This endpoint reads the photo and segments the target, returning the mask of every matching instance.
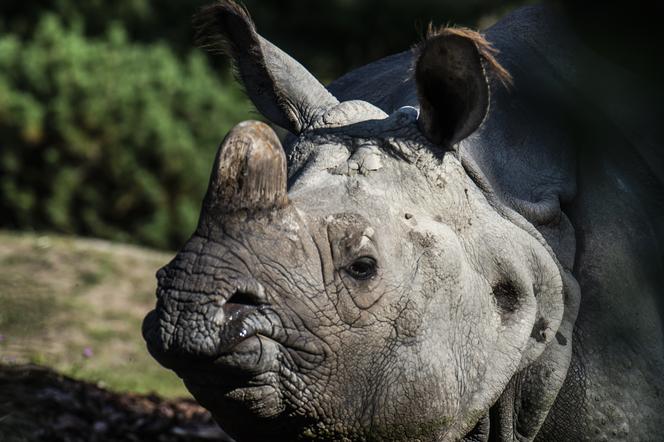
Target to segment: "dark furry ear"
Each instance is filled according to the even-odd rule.
[[[511,80],[509,74],[496,60],[492,46],[477,32],[462,28],[444,28],[435,30],[430,28],[427,38],[416,50],[415,78],[420,106],[419,126],[421,131],[435,144],[450,146],[470,135],[480,126],[487,112],[489,104],[489,86],[485,69],[486,65],[505,84],[509,84]]]
[[[245,45],[253,43],[255,39],[250,36],[256,33],[255,26],[248,12],[243,6],[231,1],[218,2],[204,7],[194,16],[194,24],[196,31],[196,41],[198,45],[207,50],[224,52],[232,56],[236,53],[238,45]]]
[[[197,40],[201,46],[209,50],[222,50],[229,53],[233,59],[236,69],[249,97],[260,112],[271,121],[297,135],[308,126],[317,116],[339,103],[303,66],[258,34],[248,12],[234,1],[222,0],[201,10],[194,19],[197,30]]]

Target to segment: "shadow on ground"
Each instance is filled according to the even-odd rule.
[[[0,441],[7,442],[60,441],[65,442],[126,441],[190,442],[207,441],[232,442],[212,420],[207,411],[190,399],[163,399],[155,395],[143,395],[132,393],[114,393],[91,383],[76,380],[59,374],[47,368],[34,365],[0,365]]]

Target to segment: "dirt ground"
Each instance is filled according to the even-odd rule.
[[[141,395],[133,393],[114,393],[91,383],[76,380],[59,374],[47,368],[33,365],[0,365],[0,441],[7,442],[99,442],[104,441],[197,442],[208,441],[233,442],[219,428],[204,409],[189,399],[163,399],[155,395]]]

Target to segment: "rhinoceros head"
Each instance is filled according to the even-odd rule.
[[[470,37],[454,31],[430,38],[419,51],[415,71],[421,109],[403,107],[390,115],[364,101],[339,102],[302,67],[256,33],[245,11],[226,1],[205,11],[205,27],[221,33],[229,46],[249,95],[263,115],[289,131],[287,174],[286,154],[271,127],[259,122],[242,122],[227,135],[219,150],[197,230],[172,262],[158,272],[157,308],[146,317],[143,331],[151,353],[165,366],[176,371],[199,402],[210,410],[222,427],[239,440],[482,440],[487,436],[488,412],[515,374],[538,358],[559,326],[563,311],[561,276],[556,262],[539,237],[492,199],[489,190],[459,159],[454,147],[479,127],[488,107],[488,90],[480,49]]]

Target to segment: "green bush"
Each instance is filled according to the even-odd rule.
[[[142,243],[158,247],[175,247],[181,244],[194,228],[215,150],[220,140],[233,124],[248,117],[250,106],[228,73],[221,76],[211,71],[202,55],[195,52],[182,60],[163,44],[130,44],[120,25],[111,26],[105,36],[92,40],[84,38],[82,29],[65,27],[54,15],[45,15],[28,41],[11,35],[0,36],[0,224],[4,227],[24,229],[47,229]]]
[[[0,32],[12,33],[24,36],[33,34],[34,25],[44,14],[51,13],[60,17],[63,23],[68,24],[79,23],[86,37],[98,37],[105,33],[110,22],[120,23],[127,32],[130,41],[152,42],[157,40],[167,42],[171,48],[181,53],[188,52],[193,45],[190,18],[199,8],[214,0],[116,0],[112,1],[100,0],[3,0],[0,4]]]

